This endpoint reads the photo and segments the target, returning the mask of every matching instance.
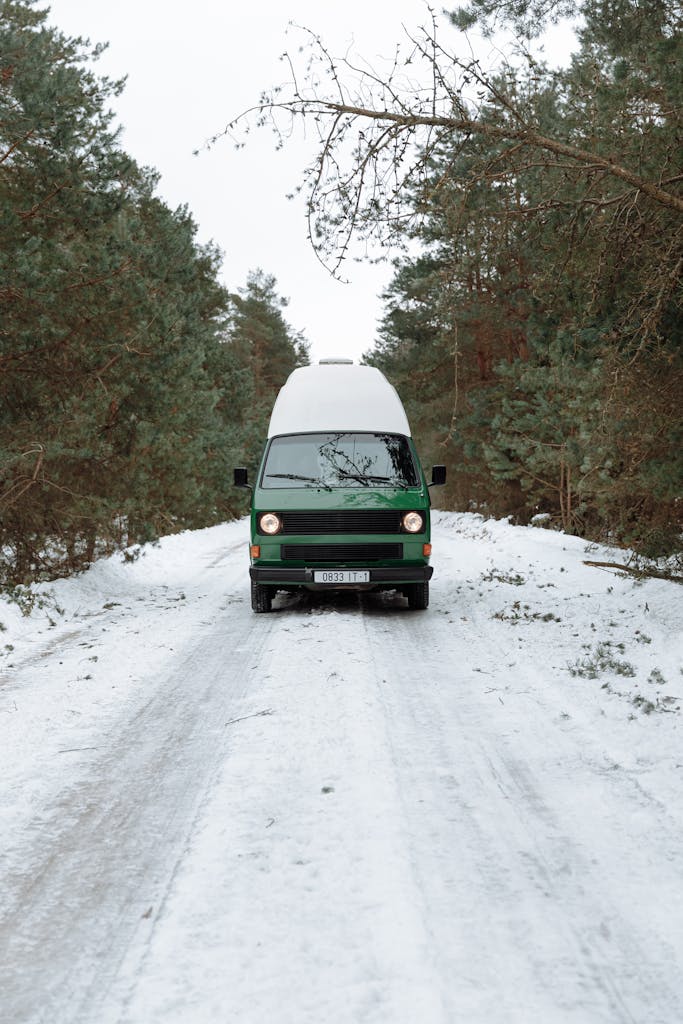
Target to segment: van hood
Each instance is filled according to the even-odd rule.
[[[253,507],[260,511],[270,509],[274,511],[300,510],[379,509],[390,509],[407,510],[417,507],[423,508],[430,503],[424,487],[417,487],[404,489],[391,487],[334,488],[328,489],[312,486],[304,488],[279,488],[257,489],[254,494]]]

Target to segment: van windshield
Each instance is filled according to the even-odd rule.
[[[400,435],[340,432],[313,434],[287,435],[273,438],[268,450],[261,483],[263,488],[301,487],[348,488],[371,487],[414,487],[419,484],[416,468],[406,437]]]

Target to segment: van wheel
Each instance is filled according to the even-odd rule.
[[[251,607],[254,612],[259,613],[270,612],[272,605],[272,590],[268,587],[251,581]]]
[[[408,585],[404,591],[408,601],[409,608],[413,610],[423,610],[427,608],[429,604],[429,581]]]

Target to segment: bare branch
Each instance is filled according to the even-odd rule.
[[[677,189],[681,175],[671,176],[671,163],[652,176],[640,169],[648,164],[641,156],[632,167],[588,132],[549,133],[538,120],[534,101],[540,94],[538,67],[521,45],[518,50],[528,62],[526,72],[506,62],[494,72],[486,72],[472,52],[463,57],[446,50],[438,39],[435,12],[429,7],[430,26],[408,34],[409,52],[403,60],[398,45],[383,71],[349,55],[335,58],[317,35],[304,28],[308,43],[305,77],[297,74],[293,58],[286,54],[291,82],[265,93],[260,104],[236,118],[214,139],[248,132],[251,124],[271,126],[280,147],[299,123],[313,125],[318,149],[303,175],[307,194],[309,238],[318,257],[335,275],[346,258],[353,238],[377,238],[383,244],[401,237],[408,222],[425,212],[436,193],[424,188],[434,170],[434,157],[446,151],[467,155],[468,149],[480,166],[472,180],[512,180],[522,167],[541,166],[601,185],[602,193],[589,186],[582,201],[587,208],[602,209],[645,198],[658,205],[683,214],[683,201]],[[630,187],[615,196],[608,182],[624,182]],[[416,63],[418,72],[413,80],[406,73]],[[647,132],[642,128],[641,150],[647,146]],[[543,87],[550,89],[552,78],[547,72]],[[469,184],[461,179],[458,184],[467,191]]]

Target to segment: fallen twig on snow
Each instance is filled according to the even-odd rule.
[[[275,714],[274,709],[270,708],[269,709],[265,709],[255,713],[231,720],[224,724],[227,726],[255,717],[260,717]]]
[[[590,566],[612,569],[628,573],[641,578],[647,577],[663,579],[672,582],[683,583],[683,576],[679,576],[665,570],[658,570],[653,568],[635,567],[620,563],[601,561],[584,560],[583,564]]]

